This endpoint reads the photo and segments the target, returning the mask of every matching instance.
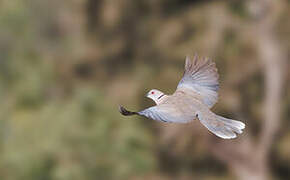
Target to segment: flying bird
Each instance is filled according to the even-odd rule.
[[[196,55],[192,60],[189,56],[186,57],[184,74],[177,87],[176,91],[171,95],[167,95],[157,89],[153,89],[148,92],[146,96],[154,101],[156,105],[138,112],[127,111],[123,106],[119,106],[119,110],[121,114],[126,116],[135,115],[145,116],[146,117],[157,121],[177,123],[187,123],[197,119],[211,132],[217,136],[224,139],[229,139],[236,138],[238,133],[240,135],[245,127],[245,123],[239,121],[230,119],[217,115],[209,109],[217,102],[219,85],[218,80],[218,74],[216,66],[214,62],[207,58],[200,58]]]

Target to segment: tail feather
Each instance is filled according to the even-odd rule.
[[[201,122],[204,126],[208,128],[209,132],[210,131],[219,137],[223,138],[224,139],[229,139],[236,138],[238,133],[239,134],[240,134],[244,131],[241,131],[245,128],[245,124],[239,121],[228,119],[214,114],[214,115],[209,118],[206,118],[199,115],[199,118]]]
[[[240,129],[244,129],[245,128],[245,124],[239,121],[226,118],[222,117],[223,116],[218,116],[218,119],[221,119],[224,123],[235,126],[236,127]]]
[[[219,132],[218,132],[220,136],[219,137],[226,139],[236,138],[238,133],[239,134],[240,134],[244,131],[241,131],[245,128],[245,124],[239,121],[228,119],[221,116],[216,115],[216,119],[219,123],[217,124],[223,124],[223,126],[218,128],[219,130]],[[215,133],[214,131],[213,133]]]

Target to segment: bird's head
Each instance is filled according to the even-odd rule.
[[[151,99],[152,99],[157,105],[160,100],[165,94],[162,92],[158,90],[154,89],[153,89],[149,91],[146,96],[147,97]]]

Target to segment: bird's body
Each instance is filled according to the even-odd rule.
[[[204,106],[200,101],[199,102],[198,96],[194,96],[183,91],[179,90],[174,93],[175,94],[169,95],[167,95],[157,106],[153,106],[152,109],[157,109],[167,114],[167,115],[173,117],[167,120],[169,121],[164,120],[162,121],[169,122],[176,122],[185,123],[195,119],[196,117],[196,112]],[[143,113],[142,111],[139,113]],[[147,111],[146,109],[145,112]]]
[[[187,56],[185,66],[185,71],[183,77],[179,83],[176,91],[171,95],[166,95],[161,91],[154,89],[148,92],[147,97],[151,98],[156,104],[156,106],[151,107],[139,112],[131,112],[120,106],[120,112],[124,115],[133,115],[135,114],[143,116],[159,121],[177,123],[186,123],[194,120],[195,119],[199,119],[202,124],[210,131],[219,137],[226,139],[235,138],[237,133],[240,134],[245,126],[242,122],[225,118],[214,114],[210,109],[217,101],[218,93],[217,95],[218,87],[218,77],[217,70],[214,63],[208,59],[201,60],[195,57],[193,61]]]

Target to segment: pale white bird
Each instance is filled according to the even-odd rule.
[[[209,59],[201,59],[196,56],[192,60],[188,57],[186,57],[185,68],[184,74],[175,91],[172,95],[167,95],[160,91],[155,89],[150,90],[147,94],[147,97],[152,99],[156,104],[156,105],[138,112],[132,112],[127,110],[121,106],[119,107],[120,113],[126,116],[131,115],[140,115],[157,121],[179,123],[186,123],[197,119],[211,132],[220,138],[229,139],[237,137],[236,133],[241,134],[243,129],[245,128],[245,124],[239,121],[234,120],[222,117],[215,114],[209,109],[218,101],[218,92],[219,86],[217,69],[215,63]]]

